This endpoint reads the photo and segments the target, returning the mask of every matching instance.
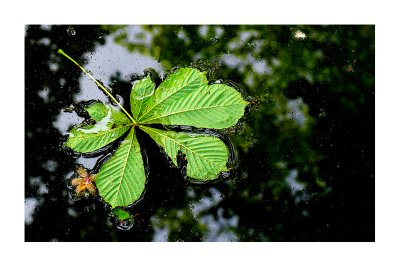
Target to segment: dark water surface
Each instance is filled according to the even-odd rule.
[[[375,30],[374,26],[123,26],[72,26],[36,25],[26,27],[25,44],[25,241],[375,241],[375,130]],[[235,127],[217,132],[233,143],[235,155],[234,168],[227,177],[215,182],[204,184],[193,184],[185,178],[180,169],[173,168],[160,148],[143,132],[138,131],[138,140],[147,159],[148,179],[143,199],[130,210],[136,215],[133,227],[128,232],[118,229],[106,206],[97,199],[92,198],[77,200],[72,199],[66,183],[79,163],[90,169],[98,169],[98,161],[119,144],[117,143],[104,153],[96,153],[89,157],[77,156],[62,147],[69,128],[84,120],[74,111],[70,111],[67,107],[79,107],[79,103],[95,99],[110,103],[108,97],[87,77],[69,61],[56,53],[60,47],[111,89],[129,111],[128,97],[133,82],[149,72],[157,84],[172,68],[190,66],[207,71],[209,82],[222,82],[237,88],[251,104],[244,118]]]

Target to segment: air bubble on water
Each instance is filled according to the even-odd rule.
[[[220,174],[221,178],[226,179],[230,177],[230,173],[228,172],[223,172]]]
[[[223,80],[221,79],[217,79],[219,80],[216,80],[212,83],[215,84],[222,84],[223,82]]]
[[[134,224],[134,220],[129,220],[119,221],[119,219],[116,223],[116,227],[121,230],[126,231],[130,230],[133,226]]]
[[[72,188],[70,189],[69,187],[68,190],[69,188],[68,192],[69,198],[72,202],[76,202],[82,199],[82,198],[75,193],[76,192],[72,190]]]
[[[119,104],[123,106],[124,102],[123,104],[123,100],[122,96],[121,96],[117,94],[116,93],[115,98]],[[113,100],[109,97],[109,99],[112,105],[114,106],[118,106],[118,104]]]
[[[76,34],[76,30],[72,27],[68,27],[67,32],[68,35],[73,36]]]

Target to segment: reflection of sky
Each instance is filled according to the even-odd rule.
[[[47,185],[42,181],[42,177],[38,176],[30,176],[29,179],[29,183],[31,187],[33,187],[37,188],[37,192],[38,198],[33,197],[29,197],[25,198],[25,224],[30,224],[33,222],[33,218],[35,211],[38,207],[44,203],[44,198],[39,196],[41,196],[49,193],[49,190]],[[54,166],[50,160],[45,164],[45,168],[48,166],[51,170],[55,170],[56,165]]]
[[[81,157],[77,158],[75,162],[77,164],[81,164],[85,166],[85,168],[92,169],[93,169],[98,161],[103,155],[99,155],[101,156],[87,158]]]
[[[298,170],[296,169],[290,169],[289,173],[285,179],[286,182],[291,191],[291,194],[295,197],[294,201],[296,205],[297,204],[301,201],[305,201],[309,200],[310,196],[306,190],[306,188],[307,184],[303,182],[298,181]]]
[[[46,170],[50,172],[54,172],[57,168],[58,167],[58,163],[56,161],[52,160],[47,160],[46,162],[41,165],[46,169]]]
[[[49,95],[50,91],[48,87],[43,87],[43,89],[38,91],[39,98],[40,96],[43,99],[44,103],[48,103],[49,101]]]
[[[298,181],[297,182],[298,170],[296,169],[291,169],[289,173],[285,180],[287,183],[293,195],[302,190],[305,188],[305,184]]]
[[[153,237],[153,242],[168,242],[168,235],[169,231],[167,227],[162,227],[164,228],[158,227],[153,227],[154,232]],[[156,220],[153,216],[152,219],[153,225]]]
[[[199,219],[201,223],[205,224],[207,228],[207,232],[203,240],[206,241],[237,241],[237,236],[233,233],[229,231],[229,227],[237,227],[239,218],[236,214],[230,218],[225,218],[222,216],[223,212],[223,209],[218,209],[217,214],[217,219],[214,218],[214,216],[209,214],[205,215],[201,215],[201,213],[206,213],[209,209],[218,205],[221,201],[223,196],[218,190],[214,188],[210,188],[209,191],[211,193],[211,197],[204,196],[198,201],[191,204],[190,206],[193,213],[194,217]]]
[[[288,106],[290,111],[290,115],[294,121],[300,125],[301,126],[305,126],[306,118],[305,114],[301,111],[301,106],[304,105],[303,99],[302,98],[298,98],[296,99],[288,100]]]
[[[61,135],[65,135],[67,134],[69,129],[73,126],[83,122],[84,119],[78,116],[75,112],[71,113],[60,111],[59,114],[56,119],[53,123],[53,126],[59,131]]]
[[[221,63],[231,68],[237,69],[241,72],[244,72],[246,66],[250,65],[252,70],[258,74],[271,74],[272,72],[271,68],[267,65],[267,63],[265,59],[255,59],[253,55],[249,53],[244,60],[232,54],[223,54],[221,57]]]
[[[238,241],[238,237],[233,233],[229,229],[230,227],[235,228],[238,226],[239,218],[237,215],[232,216],[232,217],[227,219],[222,216],[223,212],[223,208],[219,208],[217,214],[217,219],[214,218],[213,215],[206,215],[201,217],[201,222],[207,226],[207,232],[203,240],[209,242],[214,241],[221,242],[234,241]]]
[[[149,56],[144,56],[138,52],[131,53],[125,48],[115,43],[113,39],[119,33],[117,32],[105,38],[105,45],[98,45],[94,52],[87,53],[83,56],[88,59],[87,63],[81,65],[86,69],[97,79],[102,81],[107,88],[111,81],[111,77],[118,71],[123,79],[128,80],[132,74],[142,74],[146,68],[154,68],[160,75],[163,71],[162,65]],[[96,99],[105,102],[109,102],[108,98],[96,85],[89,77],[82,73],[79,81],[80,87],[80,92],[74,96],[75,103]],[[52,125],[59,130],[61,134],[65,135],[70,127],[83,121],[78,117],[76,113],[69,113],[60,111],[56,121]],[[140,31],[140,26],[127,27],[129,36],[133,36]],[[46,102],[48,93],[45,91],[40,91],[40,95]],[[144,39],[139,41],[142,43],[149,43],[151,36],[146,35]],[[62,64],[71,64],[66,61]],[[75,67],[72,63],[70,67]],[[131,88],[127,88],[129,91]]]
[[[25,224],[31,224],[33,221],[33,215],[35,211],[35,208],[38,206],[39,202],[36,198],[32,197],[28,197],[30,198],[25,198]]]
[[[97,47],[95,51],[90,53],[86,53],[85,56],[89,61],[87,64],[83,65],[95,78],[101,80],[106,86],[110,82],[111,76],[117,72],[120,72],[122,78],[128,80],[132,74],[144,74],[143,71],[148,68],[153,68],[160,74],[163,70],[163,66],[150,56],[145,56],[138,52],[134,52],[132,53],[122,46],[116,44],[113,39],[119,32],[117,32],[105,38],[105,45]],[[76,95],[75,101],[77,102],[85,100],[98,99],[107,103],[108,99],[106,96],[87,76],[82,73],[80,81],[81,92]],[[140,30],[140,26],[127,27],[128,36],[135,36]],[[150,36],[146,36],[145,41],[140,41],[147,43]],[[135,37],[128,39],[133,42],[136,40],[130,40]]]
[[[29,181],[31,186],[33,187],[34,186],[38,188],[38,191],[37,191],[39,195],[47,194],[49,191],[47,186],[42,181],[42,177],[38,176],[31,176],[33,177],[29,177]]]
[[[223,213],[224,209],[220,208],[217,211],[217,218],[206,212],[211,208],[217,206],[219,202],[221,202],[223,196],[216,188],[210,188],[211,197],[203,196],[200,200],[193,202],[189,205],[194,217],[202,224],[206,226],[207,229],[202,241],[212,242],[211,241],[223,242],[230,241],[238,241],[238,237],[234,233],[230,231],[230,228],[236,228],[239,222],[239,218],[236,214],[229,218],[224,218]],[[162,242],[168,241],[169,231],[168,226],[160,227],[155,226],[154,229],[153,241]],[[188,191],[188,195],[190,198],[194,198],[194,191],[189,188]],[[156,225],[158,220],[163,220],[160,218],[153,217],[152,219],[153,225]],[[183,211],[179,210],[178,214]]]
[[[240,58],[232,54],[223,54],[221,57],[221,62],[228,67],[237,69],[241,72],[244,72],[246,66],[250,66],[250,69],[256,73],[261,75],[263,74],[270,75],[272,72],[272,70],[265,59],[255,57],[260,51],[263,45],[264,40],[254,39],[250,41],[249,38],[253,37],[257,38],[259,34],[258,31],[252,30],[247,31],[242,31],[239,33],[239,37],[228,43],[228,48],[233,51],[240,49],[244,46],[248,46],[251,52],[247,53],[244,58]],[[252,86],[251,84],[248,85]]]

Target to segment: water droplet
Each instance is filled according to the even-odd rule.
[[[134,220],[126,220],[122,221],[117,221],[116,223],[116,227],[121,230],[126,231],[130,230],[133,226],[134,224]]]
[[[122,96],[121,96],[117,94],[115,94],[115,98],[121,106],[122,105],[125,104],[123,103],[123,99]],[[109,99],[110,103],[114,106],[118,106],[118,104],[113,100],[109,97]]]
[[[73,36],[76,34],[76,30],[72,27],[68,27],[67,32],[68,35]]]
[[[223,172],[219,175],[224,179],[226,179],[230,177],[230,173],[228,172]]]

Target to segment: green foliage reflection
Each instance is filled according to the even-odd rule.
[[[223,185],[230,188],[229,192],[235,192],[242,196],[246,205],[260,205],[262,220],[278,215],[273,209],[289,209],[287,200],[283,201],[285,195],[292,195],[293,201],[307,203],[321,197],[329,197],[329,193],[336,182],[331,180],[339,178],[335,169],[337,164],[329,161],[334,157],[333,153],[340,153],[333,148],[335,140],[331,137],[343,121],[351,121],[368,109],[373,108],[374,88],[374,27],[367,26],[204,26],[143,26],[141,32],[132,38],[129,27],[118,27],[119,35],[115,38],[116,42],[131,51],[149,55],[156,59],[167,69],[177,66],[202,66],[209,71],[209,80],[221,76],[226,84],[234,84],[238,90],[244,91],[252,101],[252,108],[242,126],[225,131],[238,149],[240,161],[239,173],[232,184],[228,182]],[[239,235],[252,229],[259,234],[260,240],[278,240],[283,238],[285,228],[280,223],[266,229],[260,225],[244,219],[239,227],[233,230]],[[236,214],[244,212],[241,207],[228,202],[239,201],[233,193],[219,205],[228,207]],[[306,221],[311,208],[306,207],[302,213]],[[248,170],[250,160],[254,160],[254,170]],[[103,27],[110,32],[116,32],[116,27]],[[296,173],[294,182],[290,182],[290,173]],[[146,35],[150,41],[145,43]]]

